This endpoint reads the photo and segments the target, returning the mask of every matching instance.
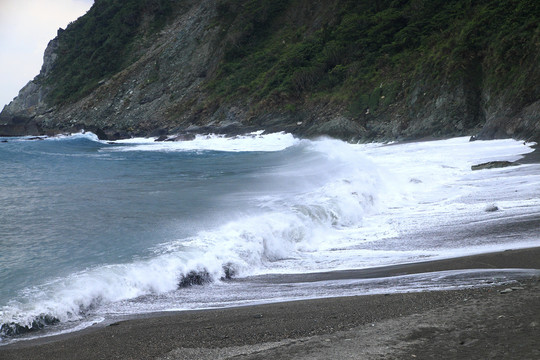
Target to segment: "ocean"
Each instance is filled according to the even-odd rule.
[[[470,166],[491,161],[517,161],[532,150],[531,145],[512,139],[468,142],[468,138],[394,144],[352,144],[325,138],[304,141],[286,133],[267,134],[261,131],[243,136],[198,136],[192,141],[157,142],[152,139],[133,139],[111,142],[99,141],[94,134],[84,133],[33,140],[26,138],[0,138],[0,344],[72,331],[134,315],[164,311],[202,309],[335,296],[449,289],[503,283],[531,275],[531,269],[463,270],[382,278],[314,281],[287,281],[286,275],[369,268],[512,249],[540,246],[536,222],[540,217],[540,164],[529,163],[510,167],[472,171]]]

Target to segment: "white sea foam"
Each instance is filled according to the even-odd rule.
[[[82,132],[67,134],[59,134],[55,136],[46,137],[42,137],[46,140],[54,141],[73,140],[84,139],[96,142],[100,142],[100,141],[97,135],[91,132],[90,132],[80,131]]]
[[[194,139],[181,141],[156,141],[156,138],[135,138],[115,141],[114,143],[122,146],[114,147],[107,150],[120,151],[162,151],[166,152],[181,151],[208,150],[233,152],[256,151],[279,151],[296,144],[299,140],[295,138],[290,134],[281,132],[265,134],[262,130],[248,134],[231,137],[230,136],[210,134],[208,135],[196,135]]]
[[[166,293],[176,289],[181,276],[193,271],[207,272],[215,281],[224,275],[223,266],[229,266],[240,276],[263,272],[279,267],[282,260],[299,257],[301,253],[315,251],[332,229],[359,224],[364,213],[371,211],[376,202],[377,190],[382,182],[375,170],[376,166],[369,161],[356,157],[351,164],[349,146],[341,142],[327,140],[319,143],[301,142],[292,157],[297,162],[280,166],[272,176],[271,183],[282,185],[293,178],[290,188],[272,189],[265,194],[257,194],[260,210],[255,214],[246,215],[215,229],[202,231],[190,238],[183,238],[157,248],[158,255],[151,259],[131,263],[101,266],[75,273],[66,278],[57,279],[37,287],[25,290],[21,300],[12,302],[1,309],[2,323],[13,323],[30,327],[33,321],[44,313],[63,322],[77,320],[101,306],[150,294]]]
[[[215,228],[202,230],[190,237],[167,242],[155,247],[155,257],[124,264],[112,264],[90,268],[24,291],[20,299],[12,301],[0,309],[0,323],[30,326],[35,319],[46,313],[64,322],[82,319],[89,314],[103,312],[120,313],[144,311],[136,303],[149,305],[144,298],[165,296],[170,308],[189,308],[206,307],[195,296],[190,299],[191,290],[178,295],[176,291],[180,277],[194,271],[207,274],[218,283],[226,267],[240,277],[276,273],[293,273],[370,267],[540,245],[536,234],[524,232],[489,236],[489,229],[503,221],[527,219],[531,215],[539,216],[540,165],[525,165],[511,168],[471,172],[471,165],[492,160],[516,160],[531,150],[525,144],[512,140],[469,143],[466,138],[396,145],[352,145],[333,140],[300,141],[287,134],[255,135],[233,139],[217,136],[176,143],[155,143],[151,140],[128,140],[105,150],[140,151],[216,150],[223,151],[286,151],[287,160],[269,168],[261,168],[258,176],[266,184],[261,191],[229,196],[250,196],[258,209],[249,213],[238,212],[234,218]],[[487,204],[496,204],[500,211],[485,212]],[[297,298],[298,294],[283,294],[284,298]],[[260,295],[259,301],[265,301],[269,293]],[[191,302],[179,304],[170,301]]]

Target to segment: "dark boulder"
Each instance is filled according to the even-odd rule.
[[[209,273],[205,270],[201,271],[192,271],[186,274],[181,275],[178,285],[178,288],[183,288],[195,285],[203,285],[212,282],[212,279]]]
[[[228,263],[223,266],[224,277],[223,275],[221,278],[221,280],[231,280],[235,276],[237,272],[232,263]]]
[[[504,161],[491,161],[493,162],[489,162],[471,166],[471,170],[479,170],[497,168],[502,168],[506,167],[520,165],[514,162]]]
[[[13,322],[11,323],[5,323],[0,326],[0,336],[13,336],[17,335],[24,334],[42,329],[47,326],[56,324],[61,321],[57,318],[50,315],[42,314],[34,319],[30,325],[21,325]]]

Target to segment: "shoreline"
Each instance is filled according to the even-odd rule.
[[[540,336],[540,278],[533,277],[518,284],[466,289],[355,296],[303,300],[219,309],[144,314],[114,323],[93,326],[82,331],[18,342],[0,347],[0,359],[75,359],[223,359],[233,357],[243,359],[290,358],[338,358],[362,354],[361,358],[372,359],[411,357],[403,355],[403,351],[412,351],[419,359],[423,351],[441,358],[459,358],[451,349],[468,350],[467,358],[486,358],[487,343],[499,358],[505,350],[490,343],[491,339],[507,336],[501,345],[515,342],[519,349],[513,348],[511,354],[525,359],[540,356],[540,347],[534,342]],[[484,268],[499,269],[515,268],[540,269],[540,247],[536,247],[378,268],[286,276],[287,282],[379,277],[449,270]],[[519,322],[513,327],[500,320]],[[462,339],[455,343],[450,342],[448,336]],[[509,287],[508,293],[500,293]]]
[[[540,269],[540,246],[536,247],[527,247],[514,249],[447,258],[437,259],[392,265],[388,265],[368,268],[319,272],[296,274],[286,274],[262,275],[249,278],[239,279],[234,281],[258,281],[274,283],[288,283],[311,282],[334,280],[365,279],[383,278],[406,275],[455,270],[480,269],[501,269],[505,268],[514,269]]]
[[[533,149],[533,151],[526,154],[525,154],[523,158],[517,161],[518,164],[539,164],[540,162],[540,144],[538,143],[529,147]]]

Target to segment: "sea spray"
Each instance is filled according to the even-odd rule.
[[[213,229],[201,230],[194,235],[154,246],[155,257],[126,263],[96,266],[22,290],[21,297],[3,306],[1,312],[2,322],[22,333],[24,329],[33,330],[38,319],[51,318],[61,322],[77,321],[109,304],[152,294],[161,294],[177,290],[179,285],[204,283],[230,277],[233,272],[238,278],[280,268],[282,261],[302,257],[316,251],[332,232],[340,228],[361,225],[363,214],[372,210],[377,202],[378,192],[383,181],[378,176],[375,165],[342,142],[328,139],[317,141],[291,141],[288,135],[281,134],[279,139],[271,136],[265,151],[283,151],[287,161],[276,158],[252,178],[253,183],[224,196],[229,199],[247,197],[253,207],[249,214],[237,210],[235,219]],[[228,140],[222,137],[208,137],[207,147],[224,148]],[[134,149],[126,142],[120,148],[124,151],[149,151],[136,144]],[[98,141],[93,136],[86,134],[67,140]],[[102,154],[120,149],[112,147],[105,147],[100,150]],[[231,151],[238,151],[238,139],[234,139]],[[186,147],[179,149],[173,145],[169,151],[186,151]],[[290,145],[282,149],[281,137]]]
[[[539,212],[537,164],[470,173],[470,165],[488,160],[514,160],[531,149],[514,140],[469,143],[466,138],[386,146],[379,144],[353,145],[329,139],[299,140],[288,134],[252,134],[245,137],[199,136],[190,141],[160,143],[150,139],[133,139],[108,144],[88,133],[42,141],[11,140],[0,148],[1,168],[10,170],[0,178],[6,186],[0,189],[2,230],[0,316],[3,335],[39,329],[54,323],[56,328],[69,324],[74,328],[108,316],[175,309],[189,309],[372,291],[373,284],[252,285],[249,276],[285,273],[299,273],[369,267],[523,247],[537,243],[537,234],[526,232],[476,237],[475,223],[488,230],[500,221],[522,221]],[[412,277],[399,285],[401,289],[417,288],[419,279]],[[502,211],[485,212],[485,205],[495,201]],[[191,275],[191,286],[178,288]],[[385,291],[391,291],[393,281],[385,281]],[[223,281],[234,276],[238,281]]]

